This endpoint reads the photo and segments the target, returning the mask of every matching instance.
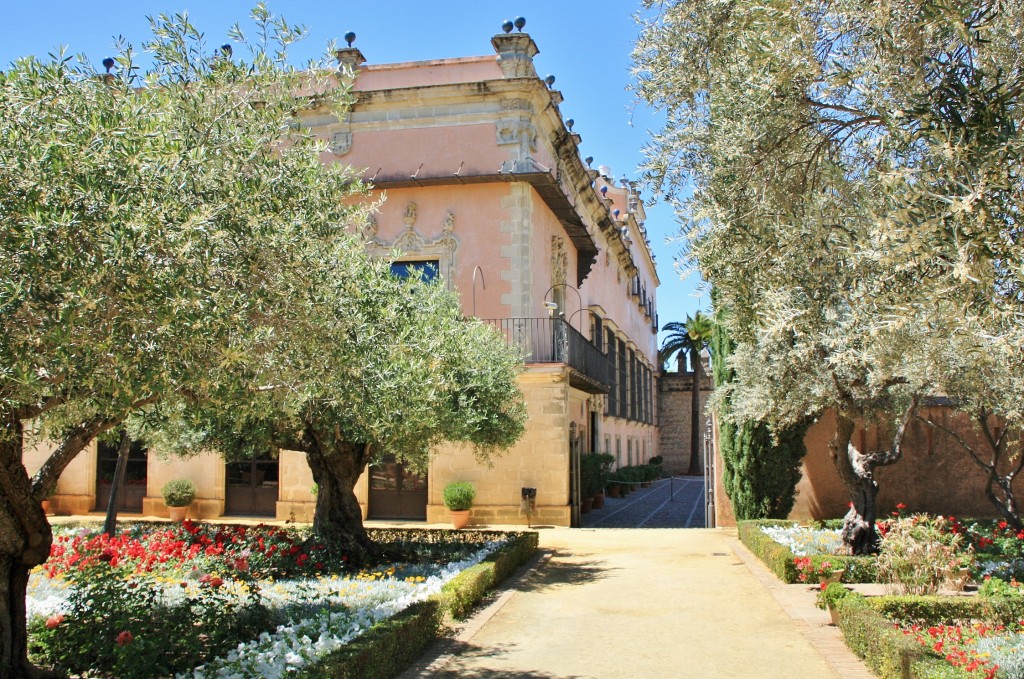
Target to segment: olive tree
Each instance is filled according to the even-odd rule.
[[[284,63],[286,46],[303,34],[258,6],[253,14],[261,40],[248,43],[240,30],[232,31],[233,47],[210,47],[184,16],[154,18],[144,66],[127,43],[100,73],[85,59],[56,54],[44,61],[28,58],[13,63],[0,74],[0,486],[0,677],[48,676],[26,660],[25,593],[30,568],[46,560],[53,536],[40,505],[71,461],[94,438],[142,410],[172,401],[202,402],[216,396],[219,406],[246,409],[249,372],[242,369],[272,348],[280,331],[304,313],[291,296],[303,284],[304,263],[329,255],[355,269],[358,247],[346,247],[342,229],[367,210],[358,200],[344,200],[361,189],[349,171],[320,164],[320,146],[293,124],[295,111],[308,105],[342,107],[348,94],[344,78],[317,67],[297,70]],[[30,478],[23,464],[23,450],[39,434],[56,444],[37,474]]]
[[[734,416],[784,426],[834,411],[838,425],[829,449],[852,499],[844,536],[856,553],[875,549],[875,467],[899,460],[903,435],[921,396],[952,386],[949,365],[934,349],[934,337],[948,337],[965,349],[962,357],[992,356],[991,369],[1009,381],[1020,380],[1023,311],[1021,230],[1016,216],[1020,177],[1021,3],[924,0],[905,3],[790,1],[751,4],[722,0],[644,3],[651,11],[635,51],[639,96],[666,112],[667,123],[649,145],[648,175],[666,196],[680,195],[692,182],[692,198],[675,201],[690,245],[686,250],[729,310],[728,329],[738,344],[731,362],[737,381],[718,395],[731,401]],[[857,419],[891,422],[892,443],[880,450],[859,450],[851,437]],[[1020,397],[1003,403],[1004,410],[1021,412]]]
[[[368,465],[389,454],[423,471],[435,447],[445,441],[463,442],[474,447],[481,461],[518,440],[525,428],[525,408],[516,377],[522,366],[521,359],[489,325],[462,316],[457,296],[442,285],[392,277],[388,262],[344,272],[342,276],[330,265],[309,277],[307,290],[314,293],[306,306],[307,318],[284,330],[274,351],[266,355],[273,363],[254,372],[271,378],[263,385],[253,380],[252,407],[240,412],[202,404],[176,412],[157,426],[174,433],[163,446],[234,451],[286,449],[304,452],[317,487],[313,527],[318,540],[357,563],[380,553],[363,528],[362,514],[353,489]]]

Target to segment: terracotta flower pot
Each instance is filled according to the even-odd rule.
[[[593,496],[589,496],[582,499],[581,504],[581,513],[585,514],[590,512],[593,508],[594,500]]]
[[[52,508],[52,504],[51,500],[46,499],[41,502],[41,507],[45,514],[50,515]]]
[[[188,506],[183,507],[168,507],[169,516],[171,521],[181,523],[187,518],[188,510]]]
[[[821,589],[825,589],[829,584],[840,583],[844,570],[839,568],[838,570],[834,570],[827,574],[820,574],[819,578]]]
[[[621,494],[620,486],[616,483],[609,484],[607,489],[608,493],[608,497],[615,498],[620,498]]]
[[[458,511],[454,510],[450,510],[452,522],[455,529],[461,529],[466,527],[469,524],[470,510],[462,510]]]
[[[594,496],[593,501],[593,509],[599,509],[603,508],[605,501],[605,496],[604,492],[599,492]]]
[[[840,621],[839,614],[837,608],[829,605],[828,609],[831,619],[831,625],[838,626]]]

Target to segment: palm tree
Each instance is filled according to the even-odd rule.
[[[701,420],[700,387],[704,380],[704,374],[700,353],[709,343],[714,325],[711,318],[698,311],[693,317],[687,316],[685,323],[673,322],[667,323],[662,330],[670,333],[663,341],[659,354],[659,359],[663,364],[675,355],[681,364],[684,354],[688,353],[693,373],[691,396],[690,459],[688,474],[695,475],[700,473],[700,428],[699,424]]]

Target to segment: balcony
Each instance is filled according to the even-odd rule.
[[[580,333],[561,318],[508,318],[503,319],[484,319],[485,322],[493,326],[503,335],[510,346],[518,347],[522,352],[526,363],[562,363],[571,368],[570,385],[590,393],[607,393],[613,381],[613,373],[607,357]]]

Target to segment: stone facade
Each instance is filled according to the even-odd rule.
[[[441,499],[444,486],[451,481],[470,481],[478,488],[472,522],[526,524],[520,505],[521,487],[537,488],[535,523],[570,525],[578,498],[572,497],[571,450],[611,452],[621,464],[639,464],[657,454],[657,273],[646,237],[643,203],[634,185],[613,180],[610,170],[593,168],[579,156],[580,137],[568,128],[559,108],[563,96],[536,76],[531,60],[538,50],[527,33],[494,35],[494,55],[393,64],[371,64],[356,47],[338,50],[339,60],[356,67],[351,110],[341,116],[319,109],[301,111],[297,122],[325,141],[322,162],[351,165],[374,187],[373,199],[386,197],[368,223],[349,226],[363,235],[370,255],[435,266],[443,283],[459,295],[464,315],[488,320],[518,343],[522,328],[532,328],[534,352],[519,380],[530,412],[526,434],[516,446],[491,463],[481,463],[466,446],[440,446],[427,472],[425,508],[427,522],[448,522]],[[165,515],[158,489],[170,478],[191,478],[200,489],[190,514],[196,519],[223,515],[232,503],[232,480],[221,458],[209,453],[182,460],[163,460],[154,454],[149,456],[143,514]],[[311,476],[302,454],[282,450],[269,478],[258,471],[262,490],[274,494],[266,512],[280,519],[308,520],[314,508]],[[95,446],[82,454],[58,483],[57,511],[91,511],[96,503],[99,459]],[[371,484],[364,473],[355,490],[365,516],[373,515]],[[574,353],[592,357],[585,365],[551,349],[572,337]],[[599,371],[594,351],[614,361],[614,371]],[[46,457],[42,448],[25,459],[31,470]]]
[[[659,445],[659,454],[664,458],[663,469],[673,475],[685,475],[689,469],[690,462],[691,430],[691,403],[694,372],[678,371],[663,372],[659,381],[658,417]],[[701,388],[701,403],[703,412],[712,391],[712,379],[706,375]],[[703,473],[703,455],[701,455],[700,469]],[[706,426],[700,422],[698,426]]]

